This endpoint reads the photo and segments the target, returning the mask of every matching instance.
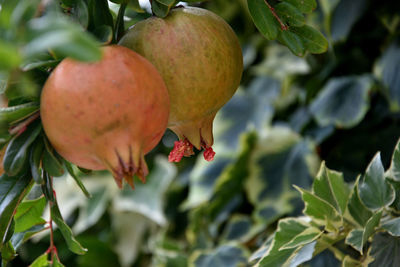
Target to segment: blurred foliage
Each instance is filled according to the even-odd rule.
[[[63,266],[222,266],[333,266],[397,266],[399,261],[400,161],[399,133],[400,127],[400,2],[364,0],[303,0],[267,1],[274,9],[268,8],[264,0],[237,0],[184,1],[152,0],[154,14],[163,18],[174,5],[188,4],[207,8],[224,18],[233,28],[241,41],[245,68],[241,85],[234,97],[219,112],[214,123],[215,150],[217,154],[213,162],[205,162],[201,156],[188,158],[174,166],[165,157],[176,139],[170,131],[166,132],[161,143],[146,157],[150,170],[147,185],[138,184],[133,192],[128,188],[119,191],[109,173],[81,170],[64,161],[49,145],[38,122],[31,123],[21,135],[15,136],[28,120],[37,118],[40,90],[52,69],[66,56],[85,61],[94,61],[101,57],[98,46],[116,42],[129,26],[150,16],[150,2],[134,0],[67,0],[55,1],[23,0],[0,0],[0,104],[9,106],[0,109],[0,148],[7,144],[4,161],[7,174],[0,176],[0,227],[2,264],[9,266]],[[49,246],[49,216],[55,221],[54,238],[60,259],[44,254]],[[37,174],[42,156],[45,175]],[[275,19],[272,10],[280,17],[287,30]]]

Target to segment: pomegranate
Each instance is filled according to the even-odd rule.
[[[99,62],[91,63],[80,62],[70,59],[63,60],[52,73],[46,82],[41,95],[41,118],[45,132],[50,142],[59,154],[69,161],[83,168],[95,170],[109,169],[112,173],[117,184],[121,189],[123,179],[133,188],[133,175],[136,174],[143,183],[148,172],[144,155],[154,148],[161,138],[167,126],[169,110],[169,99],[166,87],[160,75],[151,63],[141,56],[122,46],[115,45],[102,48],[103,56]]]
[[[164,19],[153,17],[137,23],[124,35],[119,44],[130,48],[148,59],[158,70],[165,82],[169,93],[171,103],[168,127],[177,134],[180,140],[175,145],[169,156],[170,161],[180,161],[183,156],[189,156],[193,154],[193,145],[198,149],[205,149],[204,156],[206,160],[212,160],[215,154],[211,147],[213,143],[212,124],[217,111],[232,97],[240,83],[243,67],[241,48],[237,38],[230,26],[221,18],[215,14],[205,9],[190,7],[180,7],[172,10],[168,16]]]

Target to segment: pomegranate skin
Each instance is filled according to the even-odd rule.
[[[170,161],[178,161],[184,156],[191,156],[193,148],[188,146],[184,140],[187,140],[198,149],[204,148],[208,152],[204,154],[207,160],[212,160],[214,153],[211,148],[213,143],[212,124],[217,111],[231,98],[239,86],[243,69],[243,62],[241,49],[238,39],[229,25],[220,17],[205,9],[190,7],[173,9],[165,19],[154,17],[139,22],[130,28],[120,41],[119,44],[127,47],[147,58],[158,70],[167,85],[171,103],[168,127],[176,133],[181,141],[175,144],[175,148],[170,156]]]
[[[122,187],[123,177],[133,188],[133,175],[137,174],[142,181],[148,172],[144,159],[144,155],[154,148],[161,138],[167,126],[169,110],[169,99],[167,90],[161,77],[155,68],[143,57],[124,47],[114,45],[102,48],[103,56],[99,62],[91,63],[80,62],[70,59],[63,60],[52,73],[46,82],[41,95],[41,108],[40,113],[44,130],[49,140],[58,153],[69,161],[81,167],[94,170],[100,170],[107,169],[111,171],[119,187]]]

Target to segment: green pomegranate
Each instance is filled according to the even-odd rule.
[[[168,160],[178,162],[184,156],[189,156],[193,154],[193,145],[198,149],[205,149],[204,156],[206,160],[212,160],[215,154],[211,148],[213,144],[212,123],[217,112],[234,94],[240,83],[243,67],[243,62],[241,48],[237,38],[230,26],[221,18],[215,14],[205,9],[190,7],[180,7],[172,10],[166,18],[152,17],[136,24],[124,35],[119,44],[128,47],[148,59],[157,69],[163,78],[168,90],[170,98],[170,111],[168,123],[168,127],[178,135],[180,141],[175,143],[175,147],[171,152]]]

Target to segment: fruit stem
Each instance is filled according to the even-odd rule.
[[[284,31],[288,30],[288,26],[284,24],[277,14],[276,13],[274,9],[267,1],[268,0],[264,0],[265,4],[267,5],[270,10],[272,14],[276,19],[280,25],[282,30]]]

